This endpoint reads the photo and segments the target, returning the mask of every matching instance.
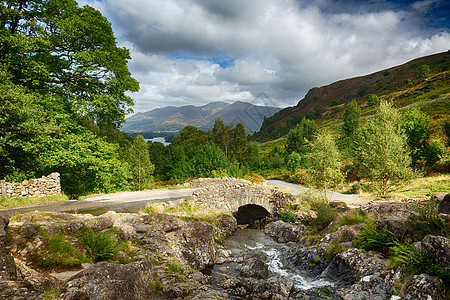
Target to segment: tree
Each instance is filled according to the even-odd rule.
[[[316,137],[310,144],[311,151],[308,156],[310,166],[308,169],[308,173],[314,185],[323,188],[326,192],[331,187],[336,185],[344,180],[344,176],[341,169],[340,160],[340,155],[335,143],[335,138],[329,131],[323,131],[315,135]]]
[[[286,164],[289,171],[293,172],[299,168],[301,166],[302,158],[297,152],[293,152],[288,156]]]
[[[155,168],[154,167],[150,160],[148,146],[142,135],[134,138],[131,146],[127,152],[128,162],[131,168],[133,178],[132,183],[134,189],[136,190],[149,189],[153,180],[152,174],[153,174]]]
[[[380,102],[380,100],[377,95],[373,94],[372,94],[367,97],[368,106],[375,106],[379,104]]]
[[[418,80],[424,80],[428,77],[430,76],[431,72],[429,65],[425,64],[423,64],[418,67],[416,71],[416,76]]]
[[[359,109],[355,100],[352,100],[347,106],[347,107],[343,115],[343,121],[344,123],[341,130],[344,135],[348,137],[350,137],[354,135],[359,127],[360,117],[360,109]]]
[[[287,145],[286,149],[289,154],[295,151],[301,154],[303,154],[307,152],[306,146],[308,141],[312,139],[317,131],[317,128],[314,121],[303,118],[300,123],[294,129],[290,130],[287,136]]]
[[[413,174],[410,167],[411,159],[407,151],[406,137],[401,134],[398,112],[393,108],[391,103],[382,102],[378,108],[378,115],[368,120],[367,123],[357,135],[355,141],[353,152],[354,158],[361,177],[369,180],[374,188],[381,196],[385,196],[388,191],[393,187],[404,184]]]
[[[222,150],[214,145],[202,145],[194,149],[191,149],[187,154],[188,163],[189,167],[189,172],[190,176],[195,177],[210,177],[213,171],[218,170],[227,170],[229,163]]]
[[[212,136],[210,132],[201,130],[193,126],[188,125],[181,130],[177,135],[175,135],[172,141],[173,146],[178,146],[182,148],[186,151],[193,149],[201,145],[208,144],[212,144]]]
[[[228,158],[228,154],[232,137],[232,130],[231,126],[227,125],[225,125],[223,121],[219,118],[215,120],[215,123],[213,128],[212,133],[214,137],[215,144],[224,152],[226,157]]]
[[[79,7],[75,0],[45,0],[9,0],[0,2],[0,60],[7,66],[7,70],[12,76],[12,82],[43,94],[58,95],[66,101],[67,108],[83,116],[88,116],[99,122],[119,127],[134,101],[126,93],[138,91],[140,85],[131,76],[126,63],[130,56],[128,49],[117,47],[111,24],[102,16],[100,12],[89,6]]]
[[[232,158],[238,160],[236,161],[242,162],[244,159],[244,157],[248,143],[247,137],[244,125],[240,122],[236,124],[235,128],[233,128],[231,134],[232,138],[231,145]]]
[[[260,166],[260,151],[259,144],[253,141],[248,143],[244,157],[244,162],[250,169],[254,169]]]

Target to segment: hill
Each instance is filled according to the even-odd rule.
[[[259,130],[265,117],[269,117],[278,112],[281,108],[266,106],[258,106],[248,103],[239,101],[231,104],[223,102],[214,102],[198,107],[192,105],[179,107],[170,106],[156,109],[143,113],[138,113],[129,118],[127,118],[122,130],[126,132],[169,132],[178,131],[188,125],[191,125],[203,130],[212,128],[214,124],[215,119],[219,118],[223,120],[225,124],[235,124],[239,122],[243,123],[247,130],[254,131]]]
[[[285,134],[299,123],[302,117],[313,119],[321,126],[331,126],[339,124],[347,103],[354,98],[362,110],[362,116],[367,116],[373,113],[375,109],[367,104],[368,95],[374,94],[378,96],[381,101],[389,100],[394,102],[395,107],[402,108],[412,105],[426,104],[420,108],[427,112],[436,123],[449,118],[450,106],[450,51],[441,53],[419,58],[398,66],[383,70],[367,75],[338,81],[325,86],[312,88],[302,100],[295,106],[285,108],[263,122],[260,132],[255,134],[254,138],[260,141],[275,139]],[[430,100],[442,99],[436,102]]]

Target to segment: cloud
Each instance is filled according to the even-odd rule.
[[[136,101],[135,111],[144,111],[168,105],[205,104],[212,101],[251,101],[263,92],[281,106],[294,105],[303,97],[310,88],[348,77],[366,74],[422,56],[448,50],[450,43],[450,36],[447,26],[427,27],[425,17],[445,2],[427,0],[401,6],[398,1],[335,1],[327,0],[305,1],[283,0],[230,0],[226,1],[206,0],[106,0],[102,2],[82,0],[91,3],[112,21],[119,43],[131,50],[130,70],[141,83],[141,91],[132,95]]]

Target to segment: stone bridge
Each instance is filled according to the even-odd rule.
[[[206,210],[229,212],[234,214],[239,224],[247,224],[252,222],[252,220],[258,220],[278,213],[279,209],[286,204],[293,202],[295,198],[291,194],[282,192],[276,188],[253,183],[247,180],[231,178],[199,178],[191,181],[188,185],[199,187],[188,200],[191,205],[202,207]]]

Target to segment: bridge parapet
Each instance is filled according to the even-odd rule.
[[[277,212],[279,208],[290,202],[294,201],[294,197],[290,193],[285,193],[276,188],[253,183],[247,180],[232,178],[201,178],[191,181],[188,185],[200,187],[201,189],[194,191],[193,195],[189,198],[189,202],[193,205],[202,207],[208,210],[217,210],[227,212],[236,212],[239,207],[251,204],[259,205],[265,208],[269,213],[273,214]]]

